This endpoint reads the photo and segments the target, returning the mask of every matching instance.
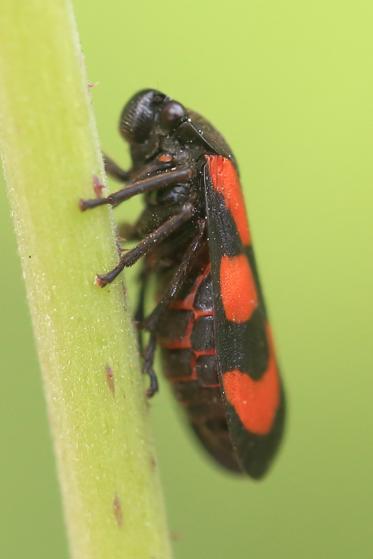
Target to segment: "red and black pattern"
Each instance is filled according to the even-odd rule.
[[[214,329],[215,315],[212,290],[212,281],[209,262],[201,262],[190,275],[190,280],[178,297],[169,307],[160,324],[159,341],[162,351],[165,374],[171,383],[176,397],[183,406],[194,431],[210,454],[228,469],[235,471],[240,471],[232,447],[231,440],[227,429],[226,412],[221,395],[221,385],[218,377]]]
[[[80,201],[80,208],[84,210],[107,204],[115,206],[137,194],[144,194],[145,208],[136,223],[121,230],[127,239],[138,240],[136,247],[121,254],[117,267],[104,275],[97,276],[96,284],[103,287],[113,281],[121,271],[143,257],[140,297],[135,319],[140,327],[139,343],[144,359],[144,371],[150,376],[149,397],[157,391],[158,383],[153,367],[156,344],[161,347],[165,374],[185,412],[191,427],[207,451],[219,464],[232,471],[246,473],[255,478],[261,478],[267,470],[281,440],[285,414],[284,394],[278,370],[272,337],[256,267],[249,228],[235,160],[230,148],[218,131],[202,117],[156,90],[144,90],[135,95],[122,110],[119,131],[129,143],[133,166],[126,172],[107,157],[105,163],[109,175],[129,185],[106,197]],[[147,317],[144,311],[146,287],[152,274],[158,279],[158,304]],[[145,345],[143,331],[150,333]]]
[[[242,468],[254,477],[260,477],[267,467],[277,447],[284,420],[284,406],[282,389],[277,367],[272,338],[257,273],[249,228],[244,208],[238,175],[231,161],[223,156],[207,156],[204,176],[209,238],[209,251],[211,261],[216,322],[219,326],[216,330],[216,349],[218,370],[221,380],[230,435]]]

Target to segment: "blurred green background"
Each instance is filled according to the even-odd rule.
[[[239,161],[260,266],[287,389],[289,404],[287,437],[270,476],[260,484],[228,476],[208,462],[185,431],[164,382],[152,409],[170,526],[174,535],[176,559],[313,558],[372,558],[373,437],[372,214],[373,195],[372,132],[372,5],[370,1],[279,1],[181,2],[134,2],[74,0],[90,81],[99,83],[92,92],[103,149],[127,166],[128,154],[116,131],[118,116],[124,102],[139,88],[152,86],[162,90],[208,117],[225,134]],[[0,558],[67,558],[67,550],[43,396],[18,258],[5,195],[1,188],[0,360],[2,383],[0,394],[0,433],[2,449],[0,467]],[[123,212],[132,216],[139,206],[131,202]],[[132,275],[128,274],[132,301],[136,292]]]

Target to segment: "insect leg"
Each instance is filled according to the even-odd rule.
[[[146,392],[147,397],[150,398],[158,391],[158,379],[153,367],[154,357],[156,346],[156,337],[155,333],[152,333],[144,353],[144,359],[143,372],[148,375],[150,380],[150,384]]]
[[[105,171],[110,177],[120,182],[128,182],[130,179],[130,172],[124,170],[108,156],[105,154],[103,154]]]
[[[199,230],[197,235],[189,246],[180,265],[176,270],[166,290],[157,306],[144,321],[143,328],[151,332],[155,330],[163,313],[171,302],[176,296],[179,290],[182,286],[186,277],[189,272],[194,257],[200,248],[203,242],[203,238],[205,230],[205,220],[200,220],[198,224],[199,226]]]
[[[105,154],[103,155],[105,171],[110,177],[119,182],[129,182],[133,180],[136,181],[150,176],[153,174],[175,167],[175,162],[173,157],[169,154],[163,154],[156,160],[144,165],[141,171],[132,169],[127,171],[121,168],[118,164]]]
[[[105,198],[100,198],[80,200],[80,209],[84,211],[98,206],[107,204],[112,206],[116,206],[122,202],[136,195],[174,185],[178,183],[186,183],[192,178],[194,171],[192,168],[186,167],[182,167],[172,171],[164,172],[132,183],[120,190],[111,194]]]
[[[127,222],[123,222],[118,225],[117,230],[118,237],[120,241],[127,241],[125,242],[132,241],[139,241],[141,238],[137,230],[137,223],[136,221],[133,225]]]
[[[147,235],[138,245],[124,254],[120,259],[118,265],[105,275],[97,275],[96,282],[101,288],[112,282],[125,267],[130,267],[143,256],[160,244],[169,236],[191,218],[194,210],[192,204],[185,204],[179,213],[171,217],[155,230]]]
[[[140,289],[138,297],[138,301],[136,309],[134,316],[134,321],[137,329],[138,337],[138,341],[140,352],[142,355],[144,346],[143,342],[143,338],[142,325],[144,320],[144,316],[145,310],[144,311],[146,293],[149,281],[149,272],[144,265],[143,268],[139,275],[140,285]]]
[[[158,382],[156,374],[153,367],[154,356],[156,347],[156,329],[160,319],[170,303],[175,297],[183,284],[195,256],[202,244],[205,227],[205,220],[199,221],[199,232],[188,248],[185,254],[184,259],[177,269],[166,291],[163,295],[161,300],[153,311],[142,324],[142,327],[150,332],[150,337],[144,353],[144,362],[143,369],[144,373],[148,375],[150,379],[150,385],[147,391],[147,396],[152,397],[158,389]]]

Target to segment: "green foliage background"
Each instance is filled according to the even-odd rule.
[[[74,0],[90,81],[99,83],[92,91],[103,148],[126,166],[129,158],[116,130],[119,111],[129,96],[142,87],[158,87],[208,117],[226,136],[239,160],[261,272],[288,392],[289,408],[287,438],[271,474],[261,483],[235,479],[214,468],[187,435],[164,383],[152,406],[171,529],[175,535],[175,559],[199,558],[212,559],[349,557],[372,557],[373,549],[371,534],[372,503],[373,429],[372,287],[373,271],[372,246],[372,54],[371,21],[373,10],[370,1],[339,2],[251,1],[233,0],[226,4],[191,1],[187,3],[138,1],[131,4],[110,0],[103,3]],[[0,557],[67,558],[67,550],[40,380],[8,206],[2,189],[0,193],[0,235],[2,262],[0,278],[0,321],[1,345],[0,438],[2,442],[0,466]],[[120,213],[132,217],[140,204],[131,202]],[[128,274],[133,301],[136,287],[134,275]]]

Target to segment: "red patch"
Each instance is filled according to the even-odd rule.
[[[214,187],[224,198],[225,203],[233,218],[241,239],[242,243],[246,246],[250,245],[251,239],[244,201],[238,176],[235,168],[232,162],[228,159],[218,154],[213,156],[206,156],[208,163],[210,173]]]
[[[172,373],[166,371],[166,375],[172,383],[186,382],[200,380],[201,386],[216,387],[221,386],[213,384],[205,385],[201,379],[199,379],[197,369],[197,360],[202,356],[216,355],[215,348],[200,350],[194,349],[191,338],[195,323],[199,318],[215,316],[213,309],[209,309],[203,310],[195,308],[194,301],[198,288],[210,272],[211,268],[209,263],[196,279],[194,284],[189,293],[184,299],[176,299],[170,304],[169,308],[175,310],[190,311],[191,315],[190,319],[186,325],[185,331],[181,339],[173,339],[171,334],[166,338],[160,338],[160,344],[162,348],[171,350],[186,349],[191,351],[190,366],[190,373],[186,376],[181,376],[173,377]]]
[[[258,303],[258,299],[253,275],[247,257],[243,254],[231,257],[227,256],[222,256],[220,264],[220,282],[221,296],[225,314],[228,320],[237,323],[242,323],[249,320]]]
[[[271,335],[268,328],[268,336],[270,347],[270,353],[268,367],[262,377],[258,380],[254,380],[248,375],[237,370],[228,371],[223,374],[223,382],[225,394],[228,401],[233,407],[245,428],[252,433],[263,436],[270,432],[280,401],[280,385],[274,351]]]
[[[158,159],[160,162],[164,163],[171,162],[173,160],[173,156],[170,154],[164,153],[166,154],[161,154]]]

